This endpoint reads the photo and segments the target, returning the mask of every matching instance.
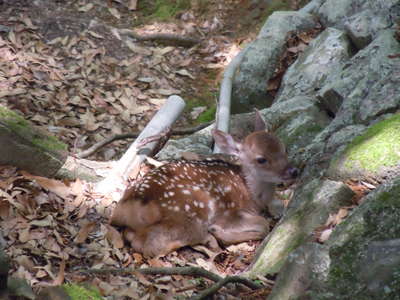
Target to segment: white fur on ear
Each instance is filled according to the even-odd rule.
[[[234,139],[231,135],[222,131],[215,129],[212,132],[215,142],[221,150],[224,153],[238,156],[239,155],[242,144]]]

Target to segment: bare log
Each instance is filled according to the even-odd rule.
[[[232,60],[224,72],[220,90],[220,94],[218,103],[216,121],[216,129],[220,130],[224,132],[229,132],[229,125],[231,106],[232,82],[237,69],[241,62],[247,49],[247,46]],[[220,150],[215,144],[214,149],[214,153],[220,153]]]
[[[73,180],[77,178],[83,179],[89,181],[100,181],[111,168],[114,162],[98,162],[75,158],[68,155],[67,145],[59,141],[56,137],[52,136],[38,128],[18,114],[0,105],[0,165],[11,165],[17,167],[35,175],[52,178],[69,179]]]
[[[160,33],[144,35],[141,35],[131,30],[127,29],[120,29],[118,31],[120,35],[126,35],[137,40],[142,41],[154,41],[163,44],[167,45],[187,47],[191,47],[201,42],[199,40],[192,37],[183,36],[175,34],[167,33]]]
[[[140,165],[146,157],[155,149],[157,142],[153,141],[141,147],[139,146],[143,140],[150,137],[159,135],[175,122],[182,112],[185,105],[183,99],[178,96],[170,96],[167,101],[156,114],[142,132],[139,136],[122,157],[116,164],[107,177],[97,185],[96,190],[98,193],[110,195],[112,191],[111,197],[116,201],[120,199],[125,189],[124,185],[128,179],[130,175],[139,170]]]

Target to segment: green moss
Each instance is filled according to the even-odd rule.
[[[139,1],[139,9],[143,11],[147,16],[148,19],[154,19],[162,21],[168,20],[174,17],[181,11],[186,10],[190,8],[190,0],[156,0],[154,4],[155,5],[151,5],[150,1]]]
[[[400,160],[400,113],[390,118],[382,121],[372,126],[362,135],[354,139],[347,147],[344,154],[346,161],[344,166],[347,168],[352,168],[356,163],[366,170],[371,171],[376,171],[383,166],[388,167],[394,166],[398,164]]]
[[[7,120],[7,125],[14,131],[18,131],[27,129],[30,125],[28,121],[26,121],[23,117],[16,113],[12,111],[7,109],[4,107],[0,105],[0,118],[6,120]]]
[[[32,143],[36,145],[47,149],[51,151],[67,151],[68,146],[65,144],[61,142],[55,137],[54,136],[40,135],[32,139]]]
[[[215,119],[216,110],[216,106],[214,105],[208,109],[202,113],[201,113],[197,119],[197,120],[199,123],[203,123],[211,121]]]
[[[73,300],[95,300],[97,299],[102,300],[103,298],[100,294],[98,290],[97,290],[92,287],[84,287],[79,285],[73,284],[64,284],[63,287],[71,298]]]
[[[44,148],[50,151],[67,151],[67,145],[61,142],[56,138],[43,133],[38,129],[33,127],[31,123],[18,114],[1,106],[0,107],[0,119],[4,120],[4,121],[9,129],[19,136],[39,147]]]
[[[217,96],[213,93],[209,91],[209,88],[204,86],[204,91],[195,99],[188,98],[186,101],[185,113],[189,113],[196,107],[202,106],[206,106],[207,110],[200,114],[198,118],[196,119],[194,123],[196,124],[203,123],[211,121],[215,119],[216,107],[215,101],[216,97]]]

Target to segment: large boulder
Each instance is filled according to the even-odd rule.
[[[400,176],[391,182],[381,186],[376,190],[368,195],[362,204],[342,223],[334,230],[331,237],[325,245],[310,243],[305,244],[292,253],[282,269],[270,299],[316,299],[320,300],[349,299],[377,299],[390,300],[399,299],[400,291],[400,255],[400,226],[398,221],[400,217]]]
[[[306,30],[319,26],[313,15],[301,12],[275,12],[269,17],[259,33],[256,40],[247,47],[241,64],[233,80],[232,101],[232,113],[246,112],[250,111],[254,107],[263,108],[272,104],[273,97],[267,93],[266,83],[273,75],[280,57],[285,50],[284,46],[289,32]]]
[[[332,28],[326,28],[318,37],[313,40],[305,51],[299,55],[298,59],[288,68],[283,78],[282,83],[275,102],[281,102],[298,95],[316,95],[318,90],[323,86],[327,78],[341,70],[354,52],[353,47],[347,35],[342,31]]]

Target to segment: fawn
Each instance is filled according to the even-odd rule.
[[[269,223],[261,214],[273,200],[276,184],[295,180],[299,170],[289,165],[285,147],[277,137],[265,131],[265,124],[257,111],[256,118],[255,131],[246,137],[243,142],[236,141],[231,135],[215,129],[213,133],[215,141],[223,152],[238,156],[239,165],[217,160],[195,161],[175,160],[148,172],[138,184],[128,189],[123,198],[117,205],[111,218],[111,224],[125,227],[124,238],[129,242],[134,250],[150,257],[164,255],[184,246],[210,243],[211,246],[217,246],[217,242],[227,245],[252,240],[264,239],[269,230]]]

